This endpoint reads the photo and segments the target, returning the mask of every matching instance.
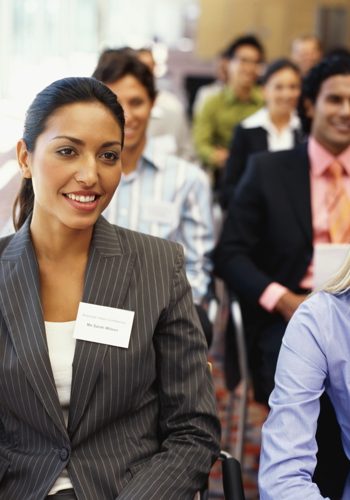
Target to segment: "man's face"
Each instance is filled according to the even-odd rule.
[[[228,69],[229,75],[229,81],[233,86],[246,87],[252,87],[255,83],[260,72],[261,66],[261,54],[256,47],[249,45],[243,45],[237,48],[232,59],[230,60]]]
[[[322,56],[322,53],[318,44],[316,40],[312,39],[308,39],[304,40],[297,40],[293,43],[291,57],[293,61],[297,64],[301,72],[304,76],[313,66],[319,62]]]
[[[350,145],[350,75],[337,75],[327,78],[322,84],[315,103],[309,103],[308,115],[312,119],[311,134],[316,140],[333,154],[338,155]]]
[[[112,83],[106,85],[117,95],[118,99],[124,110],[125,116],[125,134],[124,143],[125,151],[132,151],[139,148],[146,143],[146,131],[153,103],[144,85],[135,77],[131,73]]]

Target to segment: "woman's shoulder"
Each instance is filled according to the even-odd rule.
[[[141,269],[153,269],[155,273],[163,273],[163,271],[180,267],[184,265],[184,252],[181,244],[158,237],[124,228],[118,226],[114,226],[117,233],[122,243],[124,249],[134,254],[137,262]]]
[[[159,254],[176,254],[183,252],[183,247],[179,243],[155,236],[136,231],[119,226],[113,225],[114,230],[121,242],[123,248],[128,250],[147,255],[159,256]]]
[[[2,258],[3,254],[12,240],[14,236],[14,232],[13,234],[8,235],[0,238],[0,258],[1,256]]]
[[[310,360],[313,356],[312,352],[316,347],[327,357],[329,352],[330,346],[334,345],[335,337],[337,342],[341,342],[347,332],[348,328],[344,329],[344,325],[348,323],[348,314],[350,297],[348,292],[336,295],[323,291],[319,291],[312,294],[304,301],[299,306],[289,322],[283,340],[283,344],[303,356],[306,357],[310,355]]]
[[[349,306],[350,300],[350,289],[349,288],[337,293],[332,293],[322,290],[316,292],[310,295],[307,299],[302,305],[305,308],[312,310],[316,313],[322,314],[331,308],[333,309],[345,307]]]
[[[163,268],[172,268],[176,265],[183,265],[184,259],[183,247],[177,243],[112,224],[107,221],[102,215],[96,223],[92,243],[92,247],[103,257],[125,256],[128,255],[137,262],[141,270],[147,268],[149,271],[152,267],[153,272],[162,272]]]
[[[242,129],[247,130],[249,130],[259,128],[264,128],[266,125],[268,121],[268,113],[267,108],[263,107],[251,115],[250,115],[242,121],[240,125]]]
[[[348,316],[350,301],[350,290],[348,289],[336,294],[323,291],[319,291],[314,293],[301,304],[294,315],[291,322],[294,324],[303,325],[312,331],[317,331],[326,338],[331,338],[338,327]]]

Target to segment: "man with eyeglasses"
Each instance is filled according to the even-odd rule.
[[[193,133],[197,153],[203,165],[213,171],[214,177],[214,191],[219,180],[220,172],[225,165],[228,154],[228,149],[235,126],[245,118],[259,109],[264,104],[260,89],[256,84],[264,57],[264,50],[262,44],[254,35],[240,37],[233,42],[229,50],[230,58],[228,69],[228,82],[222,90],[207,100],[200,112],[194,118]]]

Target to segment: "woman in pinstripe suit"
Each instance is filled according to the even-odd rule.
[[[206,360],[206,343],[193,307],[190,288],[185,276],[183,251],[179,245],[110,225],[101,215],[111,199],[120,179],[124,119],[123,112],[114,94],[98,81],[88,78],[69,78],[55,82],[38,94],[27,113],[23,137],[16,148],[24,180],[15,207],[15,234],[0,240],[0,497],[9,500],[35,500],[60,498],[86,500],[133,499],[190,499],[203,484],[219,449],[219,429],[212,386]],[[90,340],[74,339],[73,335],[84,333],[76,320],[80,302],[95,306],[135,312],[127,348],[114,339],[112,345],[97,334]]]

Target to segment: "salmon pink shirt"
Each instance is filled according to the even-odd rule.
[[[313,247],[318,243],[330,243],[329,230],[329,217],[326,199],[329,186],[331,180],[327,170],[331,163],[336,159],[343,167],[343,179],[345,188],[350,198],[350,145],[338,156],[333,155],[311,136],[308,143],[308,155],[310,163],[310,182],[313,237]],[[273,282],[264,290],[259,299],[260,305],[271,313],[278,301],[288,289],[277,282]],[[313,264],[312,260],[305,274],[300,283],[300,287],[306,289],[313,289]]]

